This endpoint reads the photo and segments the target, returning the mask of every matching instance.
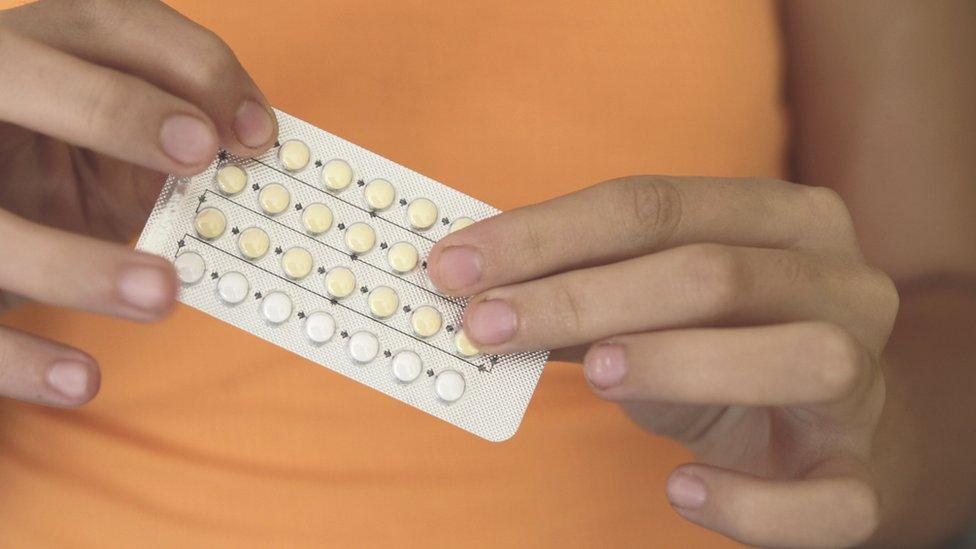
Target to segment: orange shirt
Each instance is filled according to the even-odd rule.
[[[590,395],[576,365],[549,364],[517,437],[500,445],[487,442],[182,305],[161,325],[140,325],[45,307],[30,307],[6,316],[4,322],[87,349],[103,368],[102,393],[92,404],[71,412],[6,401],[0,403],[0,539],[5,547],[157,547],[488,546],[725,547],[731,542],[683,522],[669,509],[663,483],[671,468],[691,457],[675,443],[641,432],[613,406]],[[785,135],[777,22],[774,2],[715,2],[704,0],[469,2],[434,0],[347,2],[205,2],[181,0],[171,4],[226,39],[275,106],[503,209],[550,198],[616,176],[640,173],[780,176]]]

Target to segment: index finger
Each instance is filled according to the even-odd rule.
[[[747,180],[646,176],[637,176],[610,181],[546,202],[507,212],[451,234],[437,243],[428,259],[430,277],[441,290],[450,295],[469,295],[497,286],[534,279],[563,271],[604,264],[686,244],[704,242],[753,247],[815,249],[857,253],[850,218],[840,198],[832,190],[771,180]]]

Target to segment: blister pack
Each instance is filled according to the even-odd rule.
[[[191,178],[169,177],[136,247],[173,260],[181,283],[179,300],[246,331],[486,439],[500,442],[515,434],[541,373],[548,353],[540,352],[494,356],[480,353],[466,337],[460,324],[465,300],[441,295],[427,277],[425,257],[439,238],[499,212],[491,206],[280,111],[275,111],[279,122],[279,141],[264,155],[248,160],[221,152],[205,172]]]

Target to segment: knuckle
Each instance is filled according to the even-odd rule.
[[[576,336],[586,333],[586,327],[584,319],[584,308],[580,298],[580,293],[573,283],[567,282],[556,283],[553,289],[554,297],[554,301],[559,305],[554,309],[559,311],[560,324],[564,333]]]
[[[615,199],[619,211],[629,212],[633,225],[629,228],[645,239],[658,243],[670,240],[676,231],[682,217],[682,205],[680,193],[672,181],[660,177],[627,177],[608,182],[610,192]]]
[[[812,332],[811,342],[814,348],[814,356],[820,357],[819,364],[816,371],[817,375],[817,381],[827,394],[833,397],[843,397],[854,391],[858,386],[864,366],[864,353],[859,342],[848,332],[839,326],[829,323],[817,323],[812,325]]]
[[[811,218],[816,220],[819,229],[828,235],[834,236],[838,242],[842,243],[848,247],[857,247],[856,234],[854,228],[853,219],[845,202],[841,195],[829,187],[800,185],[793,185],[802,195],[805,203],[812,213]]]
[[[238,64],[236,58],[229,46],[218,36],[210,30],[202,29],[199,38],[199,51],[203,52],[197,58],[194,74],[201,85],[207,88],[213,88],[225,85],[229,82],[237,82]]]
[[[730,247],[714,244],[695,244],[684,247],[683,272],[690,289],[689,299],[700,306],[705,312],[721,316],[733,312],[742,296],[749,289],[748,272],[738,256]]]

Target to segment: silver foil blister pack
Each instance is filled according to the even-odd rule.
[[[541,373],[548,353],[540,352],[504,355],[474,354],[460,324],[465,300],[442,296],[427,277],[425,259],[436,241],[470,220],[478,221],[499,213],[491,206],[280,111],[276,111],[280,130],[276,146],[260,157],[245,159],[222,152],[204,172],[191,178],[169,176],[136,247],[175,261],[182,281],[178,300],[290,351],[486,439],[499,442],[515,434]],[[352,278],[355,289],[345,295]]]

